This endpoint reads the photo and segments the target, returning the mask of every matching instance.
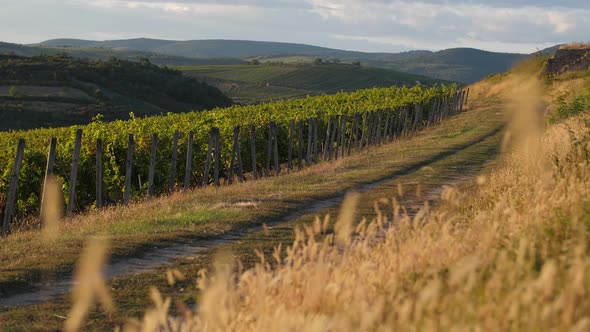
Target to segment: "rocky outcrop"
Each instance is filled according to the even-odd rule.
[[[558,49],[552,57],[548,59],[545,69],[545,73],[551,75],[558,75],[573,71],[586,71],[590,69],[590,45],[573,48],[565,47]]]

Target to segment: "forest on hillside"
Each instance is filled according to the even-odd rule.
[[[158,66],[151,63],[146,59],[136,62],[111,58],[107,60],[94,60],[74,58],[66,55],[43,55],[28,57],[6,54],[0,56],[0,85],[18,85],[69,86],[77,88],[88,89],[83,83],[92,83],[102,87],[89,92],[100,100],[109,90],[129,97],[140,99],[161,107],[168,107],[167,100],[172,98],[177,102],[194,104],[196,109],[230,106],[233,102],[216,88],[182,75],[180,71],[171,68]]]

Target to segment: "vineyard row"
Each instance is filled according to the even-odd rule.
[[[4,184],[0,182],[0,203],[4,234],[9,233],[14,218],[19,220],[38,214],[42,205],[43,193],[48,176],[53,175],[62,184],[67,214],[90,208],[99,208],[114,204],[127,204],[132,200],[164,194],[199,186],[217,186],[256,179],[280,174],[284,167],[288,172],[316,163],[341,158],[377,145],[397,139],[439,122],[446,118],[463,110],[468,98],[468,90],[442,89],[433,94],[431,90],[423,91],[424,97],[419,103],[391,108],[381,108],[359,112],[314,116],[283,121],[269,120],[265,126],[247,125],[233,125],[230,129],[213,126],[205,130],[183,132],[173,128],[171,135],[156,133],[149,135],[99,133],[101,129],[110,128],[109,124],[93,124],[83,128],[76,128],[70,140],[67,133],[50,131],[53,135],[48,138],[32,136],[33,148],[27,148],[27,138],[19,138],[16,148],[5,149],[4,153],[12,152],[11,165],[4,170]],[[38,140],[45,140],[45,149],[39,148]]]

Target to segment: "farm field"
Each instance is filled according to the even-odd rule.
[[[442,80],[438,80],[423,76],[409,74],[391,70],[347,64],[313,64],[309,63],[296,65],[288,64],[280,65],[276,64],[242,65],[186,66],[175,67],[186,75],[213,85],[221,90],[237,102],[247,104],[290,98],[300,98],[309,95],[331,94],[341,91],[352,91],[365,88],[397,86],[415,86],[418,82],[429,87],[435,84],[449,84],[450,82]]]
[[[11,89],[14,89],[14,93],[33,97],[60,97],[76,99],[83,99],[90,100],[94,99],[82,90],[68,87],[33,86],[21,85],[17,87],[5,85],[6,86],[0,86],[0,96],[10,96]]]

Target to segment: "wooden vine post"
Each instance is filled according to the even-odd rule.
[[[395,122],[398,111],[397,109],[393,109],[392,112],[390,120],[390,124],[388,132],[389,137],[389,141],[393,141],[395,137],[395,126],[396,122]]]
[[[203,186],[208,186],[209,184],[209,176],[212,158],[213,149],[214,143],[214,128],[212,128],[210,132],[209,140],[208,143],[208,147],[206,156],[206,160],[204,173],[203,180]]]
[[[340,139],[341,155],[344,159],[346,148],[346,142],[347,122],[347,117],[344,115],[343,114],[341,121],[341,129],[340,127],[341,132]]]
[[[184,179],[183,183],[184,187],[183,188],[186,192],[190,187],[190,182],[192,171],[193,146],[194,135],[194,131],[190,131],[188,135],[187,148]]]
[[[254,125],[251,126],[250,135],[251,147],[252,167],[252,176],[255,181],[258,177],[257,170],[256,149],[256,130]]]
[[[332,127],[334,128],[330,128],[331,132],[329,136],[328,147],[327,145],[328,156],[328,160],[332,160],[334,149],[334,143],[338,126],[338,122],[337,117],[334,117],[333,120]]]
[[[273,135],[274,159],[275,175],[279,175],[281,170],[280,168],[280,164],[278,148],[278,143],[277,126],[275,122],[272,123],[273,131]]]
[[[215,142],[214,147],[215,151],[214,155],[215,159],[214,170],[214,185],[217,187],[221,186],[220,185],[220,181],[219,177],[220,171],[221,154],[220,141],[220,132],[218,128],[214,128],[215,130]]]
[[[329,146],[331,129],[332,121],[332,116],[328,117],[328,120],[326,128],[325,140],[323,152],[324,155],[323,156],[324,160],[328,160]]]
[[[341,132],[342,122],[342,116],[339,116],[336,125],[337,125],[336,134],[335,145],[334,156],[335,160],[337,160],[339,155],[340,147]]]
[[[43,189],[41,197],[40,214],[42,217],[43,213],[43,204],[46,198],[47,183],[49,178],[53,173],[54,164],[55,162],[56,150],[57,138],[53,137],[50,139],[47,163],[43,183]]]
[[[315,118],[313,122],[313,146],[312,157],[315,164],[319,161],[318,148],[319,141],[318,136],[318,129],[319,119]]]
[[[70,215],[73,211],[75,202],[76,192],[76,188],[77,176],[80,154],[82,134],[82,129],[77,129],[75,137],[75,142],[74,146],[73,155],[72,167],[70,177],[68,197],[68,202],[66,210],[67,215]]]
[[[289,141],[288,146],[289,144],[288,151],[288,172],[290,172],[293,168],[293,149],[295,130],[295,121],[293,118],[290,122],[290,126]]]
[[[211,162],[213,162],[213,183],[217,188],[219,185],[219,166],[221,155],[219,139],[219,128],[211,128],[211,131],[209,135],[209,145],[207,148],[207,159],[205,163],[205,173],[203,177],[203,186],[209,186],[209,173],[211,170]]]
[[[16,196],[20,172],[22,166],[22,162],[24,157],[25,141],[24,139],[19,139],[17,149],[17,151],[13,168],[9,190],[6,201],[6,205],[4,214],[3,227],[3,234],[7,234],[10,233],[10,224],[14,210],[16,200]]]
[[[270,176],[271,162],[272,153],[273,145],[273,124],[272,120],[269,124],[268,129],[268,135],[267,152],[266,165],[265,172],[265,176],[268,177]]]
[[[220,144],[219,139],[220,133],[218,128],[212,128],[210,132],[210,136],[208,145],[208,149],[206,159],[205,171],[203,181],[203,186],[209,186],[209,175],[211,168],[212,159],[213,157],[214,169],[214,185],[219,187],[219,177],[220,155]]]
[[[418,103],[418,104],[415,105],[415,112],[413,130],[415,131],[420,129],[421,127],[422,119],[422,115],[423,109],[422,105]]]
[[[102,139],[98,138],[96,142],[96,187],[95,185],[96,191],[96,208],[98,209],[102,208],[103,204],[102,196],[103,178],[103,166],[102,162],[103,148],[103,144]]]
[[[357,132],[357,127],[358,121],[357,116],[358,118],[358,113],[354,115],[354,118],[352,124],[350,135],[349,142],[347,150],[347,155],[350,156],[352,152],[353,146],[356,148]]]
[[[360,140],[359,140],[357,149],[358,151],[362,151],[364,148],[364,143],[366,135],[366,129],[368,118],[368,113],[365,113],[363,119],[359,119],[361,128],[360,127],[361,135]]]
[[[134,134],[128,134],[127,155],[126,164],[125,187],[123,201],[126,206],[129,202],[131,194],[132,167],[132,163],[134,147]]]
[[[310,117],[308,127],[307,150],[306,159],[306,164],[308,167],[311,163],[312,158],[311,156],[312,152],[312,148],[313,138],[312,140],[313,134],[313,130],[314,124],[313,126],[313,121]]]
[[[178,144],[179,138],[179,134],[180,134],[178,130],[175,130],[173,138],[173,145],[171,155],[171,165],[169,181],[168,185],[170,192],[174,192],[175,190],[176,180],[177,166]]]
[[[381,110],[380,109],[377,113],[377,123],[375,127],[375,144],[379,146],[381,145],[382,139],[382,135],[383,115],[383,111]]]
[[[390,123],[390,119],[391,113],[389,109],[388,109],[386,113],[385,123],[383,131],[383,141],[386,142],[389,140],[388,128],[389,128]]]
[[[234,127],[234,132],[232,150],[230,164],[230,172],[228,180],[229,183],[232,184],[234,179],[234,170],[236,166],[237,161],[238,173],[238,178],[240,182],[244,182],[241,154],[239,139],[240,126]]]
[[[464,108],[466,95],[467,91],[465,90],[463,90],[461,99],[460,108],[459,112],[462,113]]]
[[[366,136],[367,142],[366,146],[369,147],[372,145],[373,141],[373,135],[374,119],[374,115],[373,113],[369,113],[367,117],[367,132]]]
[[[150,156],[150,162],[149,167],[148,180],[147,197],[152,197],[154,194],[154,182],[155,172],[156,160],[158,140],[158,136],[155,132],[152,136]]]
[[[303,128],[304,124],[303,121],[299,121],[298,136],[298,145],[297,143],[298,151],[298,170],[301,170],[303,167],[302,158],[303,160]]]

